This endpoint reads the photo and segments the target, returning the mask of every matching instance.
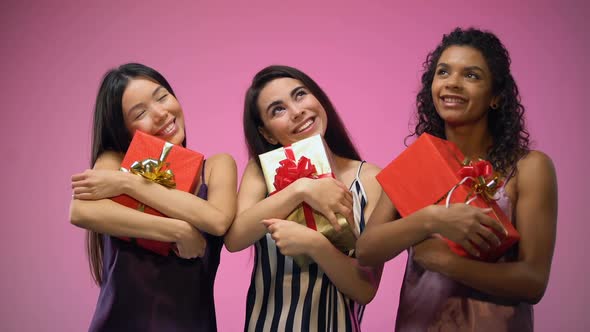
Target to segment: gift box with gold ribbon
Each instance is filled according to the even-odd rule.
[[[315,135],[292,144],[260,155],[259,156],[269,195],[275,194],[300,178],[317,179],[327,177],[334,177],[330,163],[323,140],[320,135]],[[304,203],[285,218],[286,219],[302,224],[321,233],[329,239],[332,244],[342,252],[347,253],[354,248],[358,234],[358,230],[350,226],[346,219],[337,213],[336,217],[341,228],[340,232],[335,231],[328,219],[305,203]],[[304,266],[310,263],[309,257],[303,256],[292,257],[299,266]]]
[[[141,176],[147,180],[157,183],[166,187],[193,193],[198,182],[199,171],[203,162],[203,155],[180,146],[165,141],[137,130],[126,153],[121,165],[121,170]],[[133,239],[126,237],[119,237],[124,240],[136,242],[138,246],[164,256],[168,255],[173,247],[173,243],[168,243],[145,239]],[[111,199],[115,202],[153,215],[164,216],[162,213],[142,203],[127,195],[120,195]]]
[[[480,251],[481,257],[472,257],[459,245],[445,238],[452,251],[461,256],[474,258],[489,261],[495,261],[521,238],[510,220],[503,212],[495,201],[496,190],[502,185],[498,174],[494,173],[491,163],[484,160],[472,161],[466,160],[455,144],[428,134],[423,134],[378,174],[377,179],[401,216],[405,217],[422,208],[432,204],[444,204],[448,207],[452,203],[466,203],[476,207],[493,209],[488,215],[500,222],[508,232],[507,237],[503,234],[497,234],[502,242],[500,246],[494,247],[489,251]]]

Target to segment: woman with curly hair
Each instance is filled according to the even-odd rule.
[[[488,227],[503,231],[499,223],[485,214],[489,211],[464,204],[454,204],[447,208],[441,205],[430,205],[402,219],[386,195],[382,195],[366,229],[357,244],[357,257],[362,264],[379,265],[408,249],[408,259],[397,316],[396,330],[401,331],[533,331],[533,305],[540,301],[547,286],[555,240],[557,212],[557,186],[555,172],[551,159],[547,155],[529,148],[529,136],[524,123],[524,108],[521,104],[518,89],[510,70],[510,58],[507,50],[494,34],[476,29],[456,29],[444,37],[435,50],[429,54],[424,64],[425,71],[422,76],[422,88],[417,97],[417,125],[410,137],[427,133],[455,143],[466,157],[488,159],[505,181],[498,191],[498,205],[512,221],[521,236],[520,242],[494,263],[473,260],[455,255],[442,240],[432,235],[439,234],[461,245],[473,256],[500,243],[499,239]]]

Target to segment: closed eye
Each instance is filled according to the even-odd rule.
[[[143,109],[141,110],[137,112],[136,111],[136,115],[135,120],[137,120],[143,117],[143,115],[147,112],[145,111],[147,110]]]

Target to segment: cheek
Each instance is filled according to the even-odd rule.
[[[183,112],[182,108],[178,102],[174,101],[169,107],[175,115],[175,116],[179,117],[183,117]]]
[[[281,120],[279,119],[273,119],[269,120],[263,121],[264,128],[267,133],[273,137],[278,138],[279,138],[284,131],[284,127]]]
[[[473,94],[474,98],[472,98],[473,104],[479,108],[486,108],[490,101],[490,97],[488,93],[484,91],[478,91]]]
[[[326,112],[325,109],[321,103],[314,97],[310,104],[312,104],[311,107],[314,107],[321,111],[325,117],[326,116]]]
[[[444,85],[444,81],[435,77],[432,82],[431,86],[431,90],[433,94],[435,93],[439,93],[442,88]]]
[[[283,121],[282,119],[279,121],[273,121],[276,123],[273,123],[271,129],[270,127],[270,132],[271,132],[277,137],[281,137],[287,135],[289,130],[289,125],[288,121]]]
[[[184,118],[182,112],[179,112],[181,113],[175,115],[176,120],[176,124],[180,126],[184,127],[185,123],[184,122]]]
[[[139,130],[143,132],[150,133],[152,127],[151,126],[148,117],[145,118],[138,121],[135,121],[129,125],[127,127],[130,133],[132,134],[136,131],[134,130]]]
[[[125,127],[130,134],[132,136],[137,128],[136,127],[133,123],[128,123],[130,122],[125,121]]]
[[[433,101],[436,102],[438,98],[436,97],[438,96],[440,91],[439,84],[437,84],[434,80],[431,86],[431,91],[430,96]]]

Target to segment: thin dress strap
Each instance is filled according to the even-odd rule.
[[[506,185],[515,174],[517,170],[517,166],[518,162],[526,156],[526,154],[522,156],[515,162],[515,163],[508,175],[505,179],[503,184],[502,187],[505,187]]]
[[[360,179],[360,174],[363,164],[366,162],[363,160],[359,165],[356,174],[355,178],[352,182],[349,188],[353,196],[353,213],[357,230],[357,232],[362,233],[364,230],[365,226],[364,211],[367,204],[367,197],[364,188]]]
[[[355,178],[356,179],[358,179],[360,175],[361,169],[363,165],[366,161],[362,160],[357,170],[357,172]]]
[[[362,160],[357,169],[357,171],[355,177],[352,181],[349,187],[349,190],[352,190],[356,182],[360,181],[360,175],[361,169],[363,165],[366,161]]]
[[[201,178],[201,184],[198,189],[197,194],[197,196],[203,199],[206,199],[208,196],[208,187],[206,183],[205,182],[205,164],[206,160],[203,160]]]
[[[205,184],[205,167],[206,159],[204,159],[203,162],[202,166],[201,183],[204,184]]]
[[[354,185],[359,181],[360,181],[360,175],[361,169],[363,165],[366,161],[362,160],[358,167],[355,177],[351,183],[349,187],[349,190],[352,190]]]

